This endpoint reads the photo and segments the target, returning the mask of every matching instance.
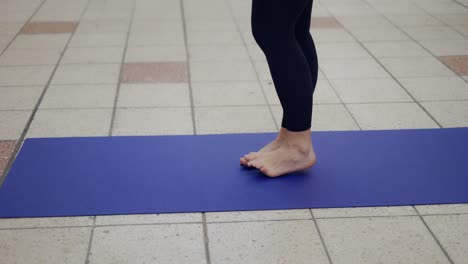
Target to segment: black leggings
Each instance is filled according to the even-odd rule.
[[[313,94],[316,85],[318,72],[318,64],[315,46],[309,31],[310,27],[311,13],[313,0],[252,0],[251,26],[253,35],[257,43],[264,53],[266,57],[275,88],[283,109],[282,127],[292,131],[303,131],[311,128]]]

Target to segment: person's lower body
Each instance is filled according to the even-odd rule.
[[[267,176],[276,177],[286,173],[309,168],[315,163],[316,159],[312,146],[310,133],[312,114],[313,95],[317,81],[318,67],[317,56],[314,43],[309,31],[313,0],[252,0],[252,12],[251,23],[253,35],[257,43],[264,53],[272,76],[273,82],[283,110],[281,129],[276,139],[257,152],[251,152],[240,159],[241,164],[258,168]]]

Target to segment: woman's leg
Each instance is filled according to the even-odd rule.
[[[296,38],[308,62],[311,71],[312,81],[312,85],[311,87],[313,96],[316,86],[318,74],[318,61],[317,54],[314,42],[312,37],[310,33],[311,17],[312,10],[313,0],[310,0],[307,4],[296,25]]]
[[[307,168],[313,165],[316,159],[312,147],[310,135],[312,108],[312,97],[317,78],[317,57],[312,39],[309,32],[312,0],[293,0],[289,1],[277,0],[253,0],[252,13],[252,31],[256,41],[265,54],[277,93],[283,109],[282,127],[278,138],[282,139],[281,144],[271,151],[262,153],[250,154],[241,159],[241,163],[247,161],[248,166],[253,166],[259,169],[268,176],[276,177],[286,173]]]
[[[296,30],[296,24],[306,24],[307,17],[301,20],[301,16],[308,7],[311,0],[253,0],[252,11],[252,32],[257,43],[264,53],[266,57],[277,93],[283,109],[283,115],[282,126],[288,130],[297,132],[310,129],[311,123],[313,86],[315,86],[314,81],[308,59],[304,53],[302,45],[306,48],[308,41],[302,30]]]

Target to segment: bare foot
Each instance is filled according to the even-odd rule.
[[[248,166],[252,166],[260,170],[261,172],[270,177],[277,177],[288,173],[307,169],[313,166],[316,162],[316,156],[312,147],[310,136],[310,130],[305,133],[301,132],[288,132],[291,133],[303,133],[303,135],[296,134],[293,138],[288,137],[279,148],[269,152],[263,153],[253,160],[248,162]],[[303,136],[307,134],[307,138]]]
[[[285,139],[287,131],[285,128],[281,127],[280,131],[275,139],[256,152],[251,152],[247,154],[240,158],[240,161],[241,165],[247,166],[248,162],[258,158],[259,154],[260,153],[269,152],[275,150],[280,147],[283,142]]]

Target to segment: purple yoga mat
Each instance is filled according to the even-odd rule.
[[[29,139],[24,144],[9,174],[0,190],[0,217],[78,216],[93,215],[196,212],[342,207],[414,205],[429,204],[468,203],[468,128],[443,129],[319,132],[314,132],[312,136],[318,159],[316,166],[309,170],[273,179],[264,176],[256,170],[239,167],[239,156],[256,149],[274,138],[274,133],[179,136],[109,137]]]

